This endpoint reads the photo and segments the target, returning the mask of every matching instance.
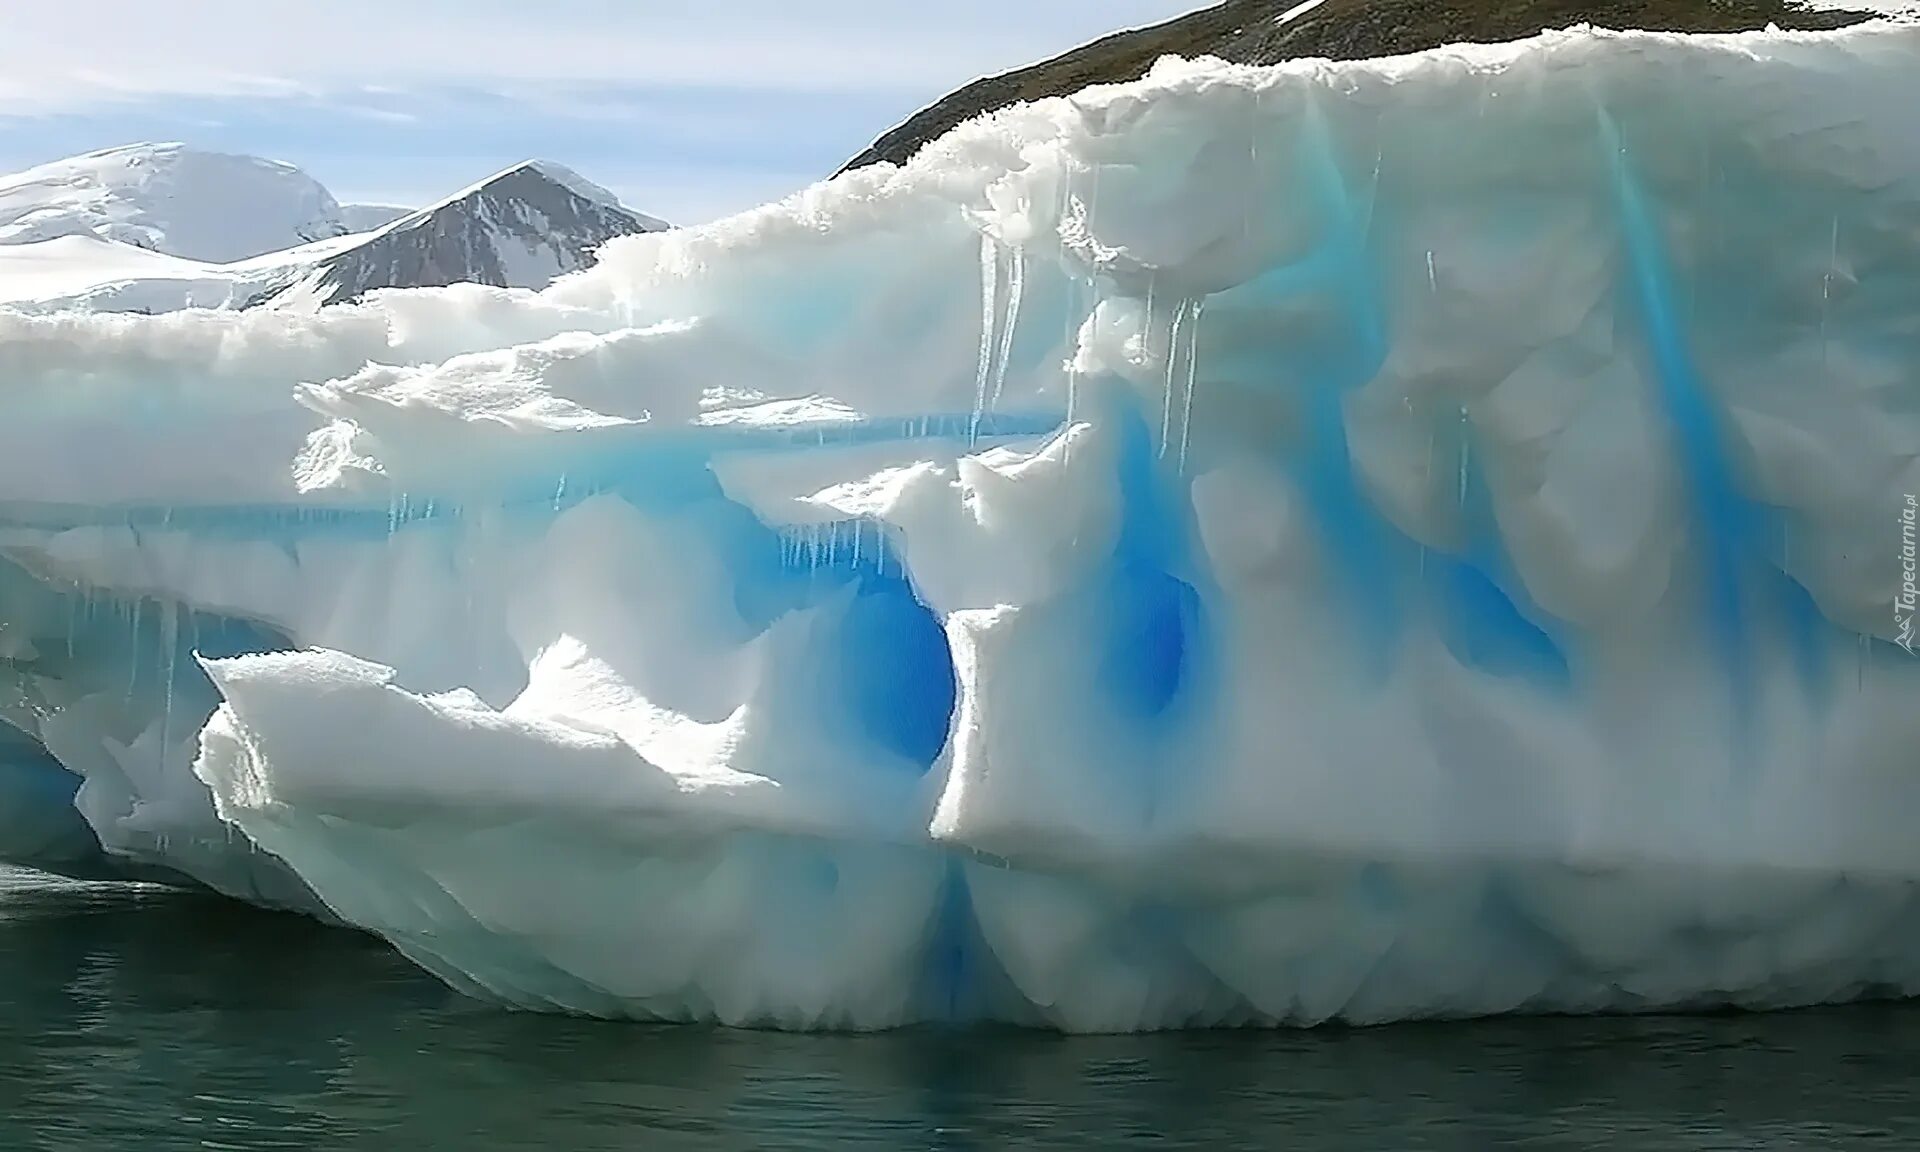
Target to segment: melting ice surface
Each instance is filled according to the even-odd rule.
[[[807,1028],[991,1019],[1083,1030],[1822,1001],[1920,988],[1920,662],[1895,647],[1906,499],[1920,484],[1920,30],[1883,25],[1836,34],[1697,38],[1579,33],[1383,62],[1256,69],[1168,61],[1145,82],[1017,108],[961,129],[904,170],[870,169],[714,227],[619,242],[597,269],[539,294],[472,288],[396,293],[324,314],[0,319],[0,848],[60,871],[164,873],[369,928],[457,987],[523,1008]]]

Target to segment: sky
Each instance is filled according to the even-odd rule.
[[[1043,58],[1117,28],[1151,23],[1206,5],[1207,0],[973,0],[962,6],[904,0],[86,0],[84,24],[67,4],[0,2],[0,173],[124,142],[163,140],[290,161],[316,176],[342,201],[423,205],[528,157],[555,160],[612,189],[633,208],[688,225],[775,199],[827,175],[913,111],[973,78]]]

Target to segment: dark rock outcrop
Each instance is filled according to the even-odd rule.
[[[469,282],[505,287],[541,288],[560,276],[592,266],[600,247],[616,237],[665,229],[666,223],[626,209],[610,194],[560,166],[529,161],[367,234],[364,240],[324,257],[257,303],[278,307],[319,307],[350,302],[378,289],[444,286]]]
[[[1093,84],[1124,82],[1142,77],[1161,56],[1214,56],[1234,63],[1267,64],[1298,58],[1355,59],[1408,53],[1459,42],[1502,42],[1582,23],[1612,28],[1694,32],[1728,32],[1763,28],[1832,29],[1872,19],[1874,13],[1810,9],[1780,0],[1625,0],[1609,3],[1592,0],[1328,0],[1288,20],[1282,18],[1302,7],[1298,0],[1231,0],[1158,25],[1116,33],[1032,66],[975,81],[921,111],[882,136],[841,170],[846,171],[879,162],[903,163],[923,146],[971,118],[1017,103],[1076,92]]]

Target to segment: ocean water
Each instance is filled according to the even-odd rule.
[[[137,887],[83,886],[0,870],[0,1151],[323,1149],[594,1152],[617,1149],[1248,1149],[1485,1152],[1490,1149],[1764,1150],[1920,1148],[1920,1008],[1889,1004],[1766,1016],[1490,1022],[1341,1031],[1073,1038],[1013,1031],[918,1031],[870,1037],[793,1035],[608,1024],[502,1013],[455,996],[367,937],[198,895]]]

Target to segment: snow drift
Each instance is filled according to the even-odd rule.
[[[15,858],[169,869],[253,900],[319,910],[374,931],[456,986],[518,1007],[802,1028],[991,1019],[1086,1030],[1825,1001],[1920,988],[1920,665],[1898,647],[1920,470],[1919,28],[1884,24],[1840,33],[1687,37],[1587,32],[1354,65],[1163,63],[1147,81],[1012,109],[959,130],[903,169],[868,169],[716,226],[618,241],[595,269],[537,294],[472,287],[384,294],[326,313],[0,319],[0,714],[23,734],[0,745],[0,833]]]

